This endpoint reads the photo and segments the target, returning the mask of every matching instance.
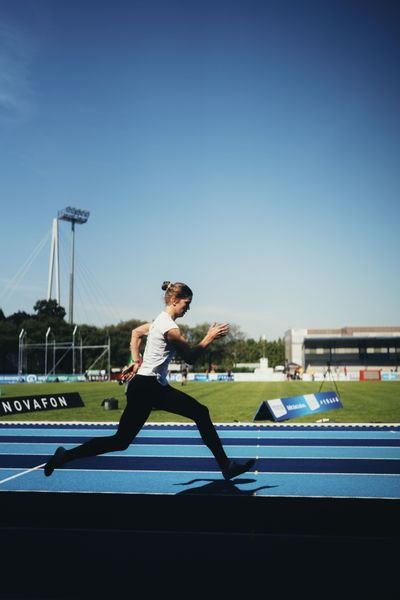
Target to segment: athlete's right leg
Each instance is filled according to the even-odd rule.
[[[192,419],[196,424],[204,442],[213,454],[218,464],[225,479],[231,479],[251,469],[254,465],[256,461],[254,459],[248,460],[243,463],[229,459],[226,454],[219,436],[211,420],[208,408],[189,395],[169,385],[163,387],[156,384],[160,392],[154,395],[153,403],[155,407]]]
[[[53,456],[44,467],[45,475],[48,476],[52,474],[54,470],[73,460],[88,457],[95,456],[115,451],[122,451],[126,449],[141,429],[146,421],[151,411],[151,404],[141,393],[141,386],[132,380],[128,385],[127,394],[127,405],[121,417],[117,431],[114,435],[93,438],[82,444],[69,450],[62,448],[58,448]]]

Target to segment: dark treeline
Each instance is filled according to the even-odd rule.
[[[18,373],[19,334],[23,328],[26,333],[24,343],[30,347],[25,347],[23,366],[23,372],[37,374],[45,372],[45,345],[46,333],[50,326],[51,330],[47,338],[47,373],[56,364],[56,373],[72,373],[72,351],[67,349],[56,349],[55,361],[53,363],[54,341],[58,345],[64,342],[66,346],[71,345],[74,327],[65,321],[66,310],[54,300],[38,300],[33,308],[34,314],[19,311],[6,317],[0,308],[0,373],[7,374]],[[198,371],[214,368],[218,371],[234,370],[237,363],[258,362],[261,357],[266,356],[271,367],[284,363],[284,343],[282,339],[270,341],[247,338],[237,325],[232,325],[229,335],[217,341],[206,350],[194,367]],[[129,362],[129,343],[132,329],[145,322],[138,319],[132,319],[118,324],[101,328],[87,325],[79,325],[75,337],[75,372],[84,372],[89,368],[100,369],[108,369],[107,354],[100,358],[101,349],[85,349],[80,353],[80,346],[96,346],[107,345],[110,339],[111,355],[111,367],[122,367]],[[192,327],[180,324],[180,329],[191,344],[196,344],[203,338],[209,327],[208,322]],[[33,344],[41,344],[36,349]]]

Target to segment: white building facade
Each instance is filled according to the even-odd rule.
[[[325,369],[329,366],[336,368],[343,368],[347,370],[374,369],[398,370],[400,366],[400,326],[398,327],[346,327],[339,329],[290,329],[285,334],[285,357],[287,362],[299,364],[306,370],[311,368],[317,371]]]

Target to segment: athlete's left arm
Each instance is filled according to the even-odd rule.
[[[174,328],[170,330],[165,334],[166,338],[174,347],[177,353],[189,364],[193,364],[199,357],[204,350],[215,340],[226,335],[229,331],[229,324],[221,324],[213,323],[204,338],[195,346],[190,346],[178,328]]]

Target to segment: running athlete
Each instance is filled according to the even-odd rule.
[[[163,410],[189,418],[196,423],[203,441],[213,454],[225,479],[229,480],[251,469],[255,462],[255,458],[242,463],[228,458],[215,428],[210,418],[208,408],[187,394],[169,385],[167,379],[169,363],[176,351],[188,364],[193,364],[204,350],[215,340],[226,335],[229,331],[229,324],[212,324],[205,337],[196,345],[190,346],[181,333],[175,321],[183,316],[189,310],[193,295],[191,289],[184,283],[163,282],[162,288],[165,292],[165,308],[152,323],[147,323],[138,327],[132,331],[131,342],[132,363],[123,371],[127,383],[127,405],[121,417],[117,431],[114,435],[94,438],[70,450],[59,447],[44,468],[45,475],[50,476],[54,470],[73,460],[102,454],[114,451],[126,450],[145,423],[153,409]],[[140,359],[140,344],[143,337],[147,337],[145,349],[142,361]]]

